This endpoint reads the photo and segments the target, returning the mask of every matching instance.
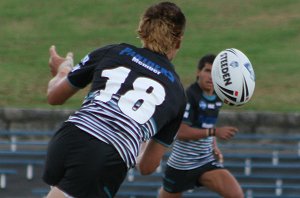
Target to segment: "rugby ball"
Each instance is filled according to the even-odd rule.
[[[212,79],[215,92],[224,103],[229,105],[238,106],[242,105],[248,102],[251,98],[254,92],[255,86],[255,74],[251,63],[245,54],[238,49],[230,48],[222,51],[217,55],[213,63],[212,68]]]

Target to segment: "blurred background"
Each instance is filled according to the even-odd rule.
[[[77,0],[53,0],[49,1],[41,0],[0,0],[0,107],[47,108],[58,108],[47,105],[45,98],[46,87],[50,77],[48,66],[48,50],[51,44],[55,44],[59,53],[64,55],[69,51],[74,51],[76,63],[92,50],[107,44],[125,42],[139,46],[140,42],[136,33],[139,18],[145,8],[150,4],[157,1],[143,0],[112,0],[108,1],[100,0],[81,1]],[[186,1],[174,0],[184,11],[187,18],[187,25],[182,47],[174,61],[177,70],[185,86],[194,81],[197,61],[205,53],[217,53],[226,48],[237,48],[244,52],[252,62],[256,75],[256,87],[254,95],[250,103],[240,108],[228,108],[235,111],[248,110],[291,112],[299,111],[300,85],[299,73],[300,53],[300,1],[288,0],[250,0],[242,1],[236,0],[228,1],[224,0],[206,1],[190,0]],[[59,108],[77,108],[80,104],[88,88],[87,88]]]

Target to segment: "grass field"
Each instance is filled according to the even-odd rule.
[[[126,42],[140,46],[135,32],[139,18],[145,8],[150,4],[158,1],[140,0],[93,0],[89,1],[71,0],[53,0],[49,1],[41,0],[0,0],[0,107],[48,108],[77,108],[88,90],[86,89],[79,93],[62,107],[52,107],[46,104],[45,94],[50,75],[47,64],[48,60],[48,47],[54,43],[60,53],[65,54],[69,50],[74,51],[76,63],[90,51],[104,44]],[[223,49],[232,47],[240,49],[250,58],[256,73],[256,89],[252,100],[246,105],[239,108],[226,107],[232,110],[250,110],[288,112],[300,111],[300,77],[300,11],[300,1],[290,0],[247,0],[243,1],[237,0],[228,1],[224,0],[191,0],[181,1],[177,0],[176,3],[181,6],[187,17],[187,27],[182,47],[174,62],[184,84],[187,85],[195,80],[195,66],[200,56],[208,52],[217,53]]]

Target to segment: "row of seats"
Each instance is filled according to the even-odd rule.
[[[223,152],[225,159],[225,166],[234,174],[241,184],[245,192],[246,198],[259,197],[300,197],[300,136],[293,136],[262,134],[257,135],[253,134],[239,134],[232,140],[228,142],[219,141],[219,146]],[[21,194],[28,193],[28,197],[42,197],[50,190],[40,179],[48,142],[52,132],[18,132],[0,131],[0,197],[13,197],[13,189],[15,180],[31,187]],[[128,197],[132,198],[147,197],[156,197],[159,188],[161,184],[162,173],[169,153],[167,153],[156,173],[149,176],[142,176],[134,169],[130,170],[117,196],[115,197]],[[204,188],[198,188],[191,192],[185,192],[183,197],[220,197]]]

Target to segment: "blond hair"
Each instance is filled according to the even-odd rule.
[[[168,2],[162,2],[152,6],[148,8],[142,16],[139,25],[137,32],[142,42],[143,46],[155,52],[162,54],[167,54],[171,50],[175,48],[183,35],[185,26],[185,21],[186,23],[185,17],[181,10],[176,4]]]

